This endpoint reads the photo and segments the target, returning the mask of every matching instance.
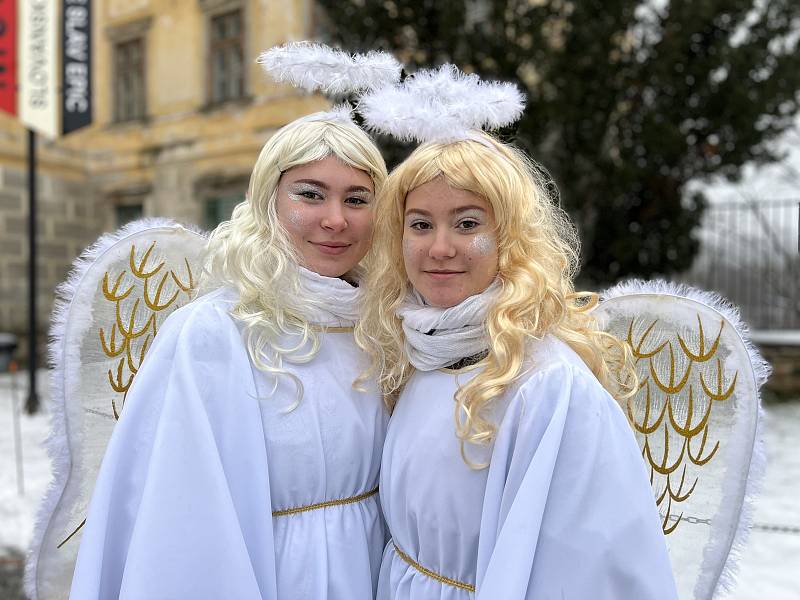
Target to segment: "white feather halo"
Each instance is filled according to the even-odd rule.
[[[457,101],[480,87],[480,78],[474,74],[466,74],[462,72],[453,64],[445,64],[436,69],[424,69],[415,73],[404,82],[404,87],[414,94],[438,99],[445,103],[450,103]]]
[[[449,142],[473,137],[470,131],[484,128],[495,129],[512,123],[519,119],[525,107],[525,97],[513,83],[482,82],[477,75],[461,73],[454,65],[448,64],[433,70],[422,70],[407,79],[401,86],[377,89],[367,93],[360,99],[358,109],[370,130],[391,135],[403,141],[415,141],[422,143],[432,141]]]
[[[391,54],[378,51],[371,51],[366,54],[350,54],[321,44],[309,42],[293,42],[271,48],[261,53],[257,61],[277,82],[285,82],[309,91],[318,91],[333,95],[350,93],[365,90],[373,90],[399,82],[402,66]]]
[[[404,87],[393,87],[376,90],[362,97],[358,105],[358,111],[363,118],[365,127],[371,131],[390,135],[401,141],[407,142],[414,141],[420,142],[437,140],[447,142],[466,138],[469,129],[456,115],[446,109],[442,103],[434,97],[421,96]]]

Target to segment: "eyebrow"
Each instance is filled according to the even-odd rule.
[[[290,182],[290,184],[294,184],[303,183],[310,184],[316,186],[325,190],[330,190],[329,186],[325,183],[321,181],[312,179],[301,179]],[[351,186],[344,191],[349,192],[359,192],[374,193],[369,188],[362,186]]]
[[[468,205],[466,206],[457,207],[448,212],[452,215],[459,214],[471,210],[477,210],[485,213],[486,211],[483,207],[476,205]],[[407,216],[413,213],[420,214],[426,216],[431,216],[430,212],[423,209],[413,208],[415,209],[407,209],[405,213]]]

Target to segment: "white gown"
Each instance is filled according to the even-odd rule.
[[[384,553],[378,588],[379,600],[456,600],[476,597],[481,600],[673,600],[678,598],[654,499],[640,452],[623,411],[574,352],[562,342],[550,336],[533,347],[533,366],[493,409],[499,428],[493,447],[467,452],[472,460],[490,461],[489,469],[471,470],[462,460],[454,426],[454,396],[458,383],[466,383],[480,367],[457,371],[440,370],[414,373],[404,390],[391,418],[384,448],[380,490],[382,506],[392,538]]]
[[[381,450],[388,418],[379,394],[353,390],[352,383],[365,364],[350,333],[324,332],[318,355],[309,363],[284,365],[304,383],[304,397],[293,411],[286,411],[295,398],[295,388],[284,375],[276,393],[270,396],[271,381],[251,364],[237,324],[228,314],[236,295],[220,289],[176,311],[163,325],[133,385],[103,460],[82,537],[71,593],[71,599],[161,599],[372,600],[386,536],[377,493]]]

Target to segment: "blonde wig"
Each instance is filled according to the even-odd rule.
[[[497,427],[488,417],[490,402],[499,396],[522,374],[528,340],[552,334],[564,341],[586,362],[603,386],[619,401],[632,395],[637,384],[630,349],[622,341],[601,331],[587,311],[588,306],[574,290],[573,279],[579,263],[578,238],[569,218],[548,196],[542,170],[519,151],[485,134],[475,133],[475,138],[451,143],[428,143],[417,148],[390,176],[377,202],[374,263],[366,281],[367,299],[361,323],[356,327],[356,340],[373,358],[371,375],[376,375],[390,410],[413,369],[405,355],[402,325],[396,314],[410,288],[403,261],[402,242],[405,200],[410,191],[438,177],[444,177],[448,184],[486,199],[494,211],[498,252],[498,280],[502,286],[496,303],[488,309],[486,323],[490,345],[484,369],[456,392],[455,423],[465,461],[465,443],[488,445],[493,441]]]
[[[276,132],[266,143],[259,154],[250,179],[246,200],[234,208],[231,219],[219,225],[210,237],[201,291],[225,285],[232,287],[239,293],[239,300],[231,314],[244,325],[244,337],[250,358],[257,368],[272,375],[275,389],[281,374],[291,378],[297,389],[297,400],[303,397],[302,382],[283,368],[284,361],[296,363],[309,362],[319,349],[319,338],[312,325],[306,321],[298,305],[300,255],[279,220],[277,210],[277,188],[281,175],[291,168],[321,160],[332,155],[349,165],[364,171],[370,176],[377,194],[385,182],[387,170],[380,152],[364,131],[351,122],[315,114],[293,121]],[[294,342],[285,346],[278,341],[288,339]]]

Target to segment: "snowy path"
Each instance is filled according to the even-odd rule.
[[[15,471],[10,384],[9,375],[0,375],[0,558],[15,551],[24,551],[31,537],[36,508],[49,482],[49,461],[42,446],[48,430],[47,418],[42,414],[33,417],[21,416],[24,461],[25,495],[18,496]],[[800,400],[767,406],[767,439],[768,467],[764,488],[756,509],[755,522],[762,525],[779,525],[800,528],[800,510],[796,501],[800,496],[800,450],[796,447],[800,436]],[[752,532],[740,566],[739,582],[735,593],[729,597],[735,600],[800,600],[800,533],[783,533],[757,529]],[[40,390],[47,390],[43,378]]]
[[[42,444],[49,431],[49,421],[43,411],[31,418],[21,412],[20,425],[22,444],[24,483],[25,492],[23,496],[18,495],[14,442],[11,383],[10,375],[0,375],[0,557],[9,548],[25,551],[33,532],[33,524],[36,510],[50,480],[50,461]],[[46,376],[42,373],[37,382],[40,392],[40,397],[46,393]],[[18,377],[21,386],[27,389],[26,377],[21,372]],[[18,390],[19,402],[23,401],[22,390]]]
[[[800,496],[800,450],[797,445],[800,438],[800,399],[789,403],[766,405],[766,435],[767,469],[763,488],[757,504],[754,519],[757,527],[752,531],[741,562],[737,589],[731,597],[737,600],[800,600],[800,508],[797,501]],[[761,530],[758,525],[774,525],[793,526],[796,534]]]

